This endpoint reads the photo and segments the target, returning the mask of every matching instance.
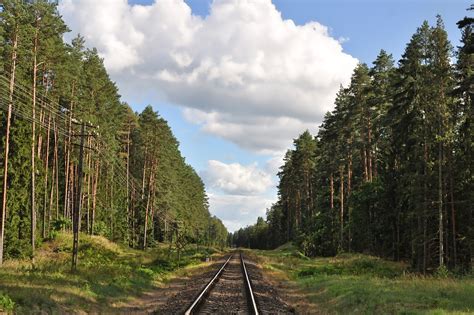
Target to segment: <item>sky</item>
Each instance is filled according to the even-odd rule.
[[[437,13],[443,17],[449,37],[454,47],[458,45],[460,35],[455,23],[466,15],[471,2],[462,0],[180,0],[61,0],[59,10],[72,32],[65,36],[68,41],[78,33],[85,37],[87,46],[97,48],[111,77],[118,85],[122,99],[139,113],[148,103],[167,120],[180,143],[180,151],[204,180],[210,203],[210,211],[221,219],[230,232],[253,223],[277,200],[277,173],[285,151],[291,147],[293,139],[307,129],[315,134],[325,113],[333,108],[333,102],[340,85],[348,85],[353,68],[361,61],[370,65],[382,48],[399,60],[410,38],[425,19],[434,25]]]

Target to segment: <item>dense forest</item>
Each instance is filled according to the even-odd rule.
[[[62,38],[68,29],[58,12],[56,1],[27,1],[5,0],[0,4],[0,106],[2,114],[1,135],[1,166],[2,200],[0,234],[0,266],[4,259],[19,257],[35,257],[35,249],[45,240],[53,238],[58,231],[72,231],[105,236],[111,240],[144,249],[162,241],[169,241],[178,248],[190,242],[212,245],[223,245],[227,237],[227,231],[220,220],[210,215],[203,182],[191,166],[187,165],[179,150],[179,145],[166,121],[149,106],[140,113],[134,113],[130,106],[122,102],[116,85],[111,80],[97,51],[85,47],[85,39],[78,35],[71,43],[65,43]]]
[[[474,106],[473,102],[474,56],[474,18],[466,17],[457,23],[462,34],[460,47],[453,48],[450,43],[440,16],[433,27],[426,21],[416,30],[397,65],[390,54],[382,50],[371,67],[360,63],[354,71],[349,86],[341,87],[335,101],[334,111],[326,114],[317,134],[313,136],[307,131],[294,140],[294,148],[287,151],[279,173],[278,200],[267,212],[266,220],[259,218],[256,224],[230,235],[235,245],[257,248],[274,248],[288,241],[294,241],[307,256],[331,256],[343,251],[368,253],[395,260],[410,261],[413,270],[424,273],[446,268],[459,272],[469,272],[474,246],[473,206],[474,202]]]

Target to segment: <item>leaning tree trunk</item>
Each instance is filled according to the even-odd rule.
[[[149,178],[148,191],[147,202],[145,211],[144,228],[143,247],[143,249],[146,249],[147,245],[147,233],[148,215],[150,205],[151,191],[152,190],[151,188],[153,184],[153,175],[154,169],[153,171],[154,165],[152,162]]]

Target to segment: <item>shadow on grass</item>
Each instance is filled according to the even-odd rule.
[[[70,290],[61,286],[57,288],[46,287],[42,285],[38,285],[25,283],[19,284],[6,284],[2,282],[0,285],[0,290],[7,292],[9,297],[15,302],[15,314],[29,314],[37,312],[58,313],[70,312],[76,309],[77,304],[86,310],[90,310],[90,307],[96,304],[92,298],[83,296],[73,290]]]
[[[181,267],[202,261],[206,254],[193,248],[183,251],[181,260],[179,264],[174,253],[168,260],[168,251],[166,247],[140,251],[117,245],[97,236],[92,237],[82,236],[79,251],[78,271],[74,272],[70,271],[70,235],[63,234],[57,239],[44,245],[39,252],[36,267],[32,268],[30,262],[18,260],[10,261],[8,266],[0,269],[0,292],[4,292],[15,304],[14,313],[25,314],[42,312],[53,313],[65,313],[81,310],[88,312],[99,312],[114,313],[114,303],[128,300],[138,296],[144,292],[156,287],[159,282]]]
[[[290,295],[300,295],[306,297],[309,302],[314,305],[310,308],[319,310],[323,313],[356,314],[426,314],[469,313],[474,310],[474,279],[471,275],[460,278],[441,278],[411,274],[406,272],[407,267],[403,264],[384,260],[379,258],[360,254],[346,254],[328,258],[298,258],[298,252],[292,253],[293,248],[286,248],[282,250],[264,251],[257,251],[265,268],[271,272],[280,272],[298,289],[296,293],[289,290]]]

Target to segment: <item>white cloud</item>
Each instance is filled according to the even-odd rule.
[[[266,210],[276,201],[271,199],[260,196],[249,196],[227,195],[222,195],[210,193],[209,195],[210,205],[210,211],[215,215],[222,219],[223,222],[230,232],[233,232],[241,228],[255,223],[258,216],[265,217]]]
[[[256,195],[261,194],[268,190],[273,185],[272,176],[262,170],[259,170],[256,163],[248,166],[244,166],[238,163],[227,164],[216,160],[209,160],[207,170],[203,171],[201,175],[202,175],[207,187],[220,190],[225,193],[235,195]]]
[[[130,102],[144,102],[143,95],[153,95],[184,107],[187,119],[193,122],[199,121],[204,131],[231,141],[254,152],[271,153],[280,152],[291,144],[291,139],[307,128],[314,131],[326,111],[332,108],[333,101],[340,84],[347,84],[357,60],[343,52],[340,41],[330,36],[328,28],[316,22],[298,26],[291,20],[284,20],[270,0],[216,0],[212,3],[210,13],[205,19],[192,14],[191,10],[183,0],[158,0],[151,6],[129,5],[126,0],[61,0],[60,11],[74,34],[79,32],[85,36],[88,45],[97,47],[112,77],[118,84],[126,100]]]
[[[280,167],[284,164],[283,158],[284,156],[284,152],[279,153],[281,154],[276,154],[272,157],[266,161],[265,167],[265,171],[271,174],[276,176],[279,172],[280,171]]]
[[[210,212],[222,219],[229,231],[234,231],[240,228],[254,223],[259,216],[265,217],[266,209],[270,207],[275,201],[267,196],[275,196],[275,190],[273,176],[263,169],[258,168],[257,162],[247,166],[236,163],[227,164],[216,160],[210,160],[206,170],[201,173],[208,189],[208,193],[210,204]]]

